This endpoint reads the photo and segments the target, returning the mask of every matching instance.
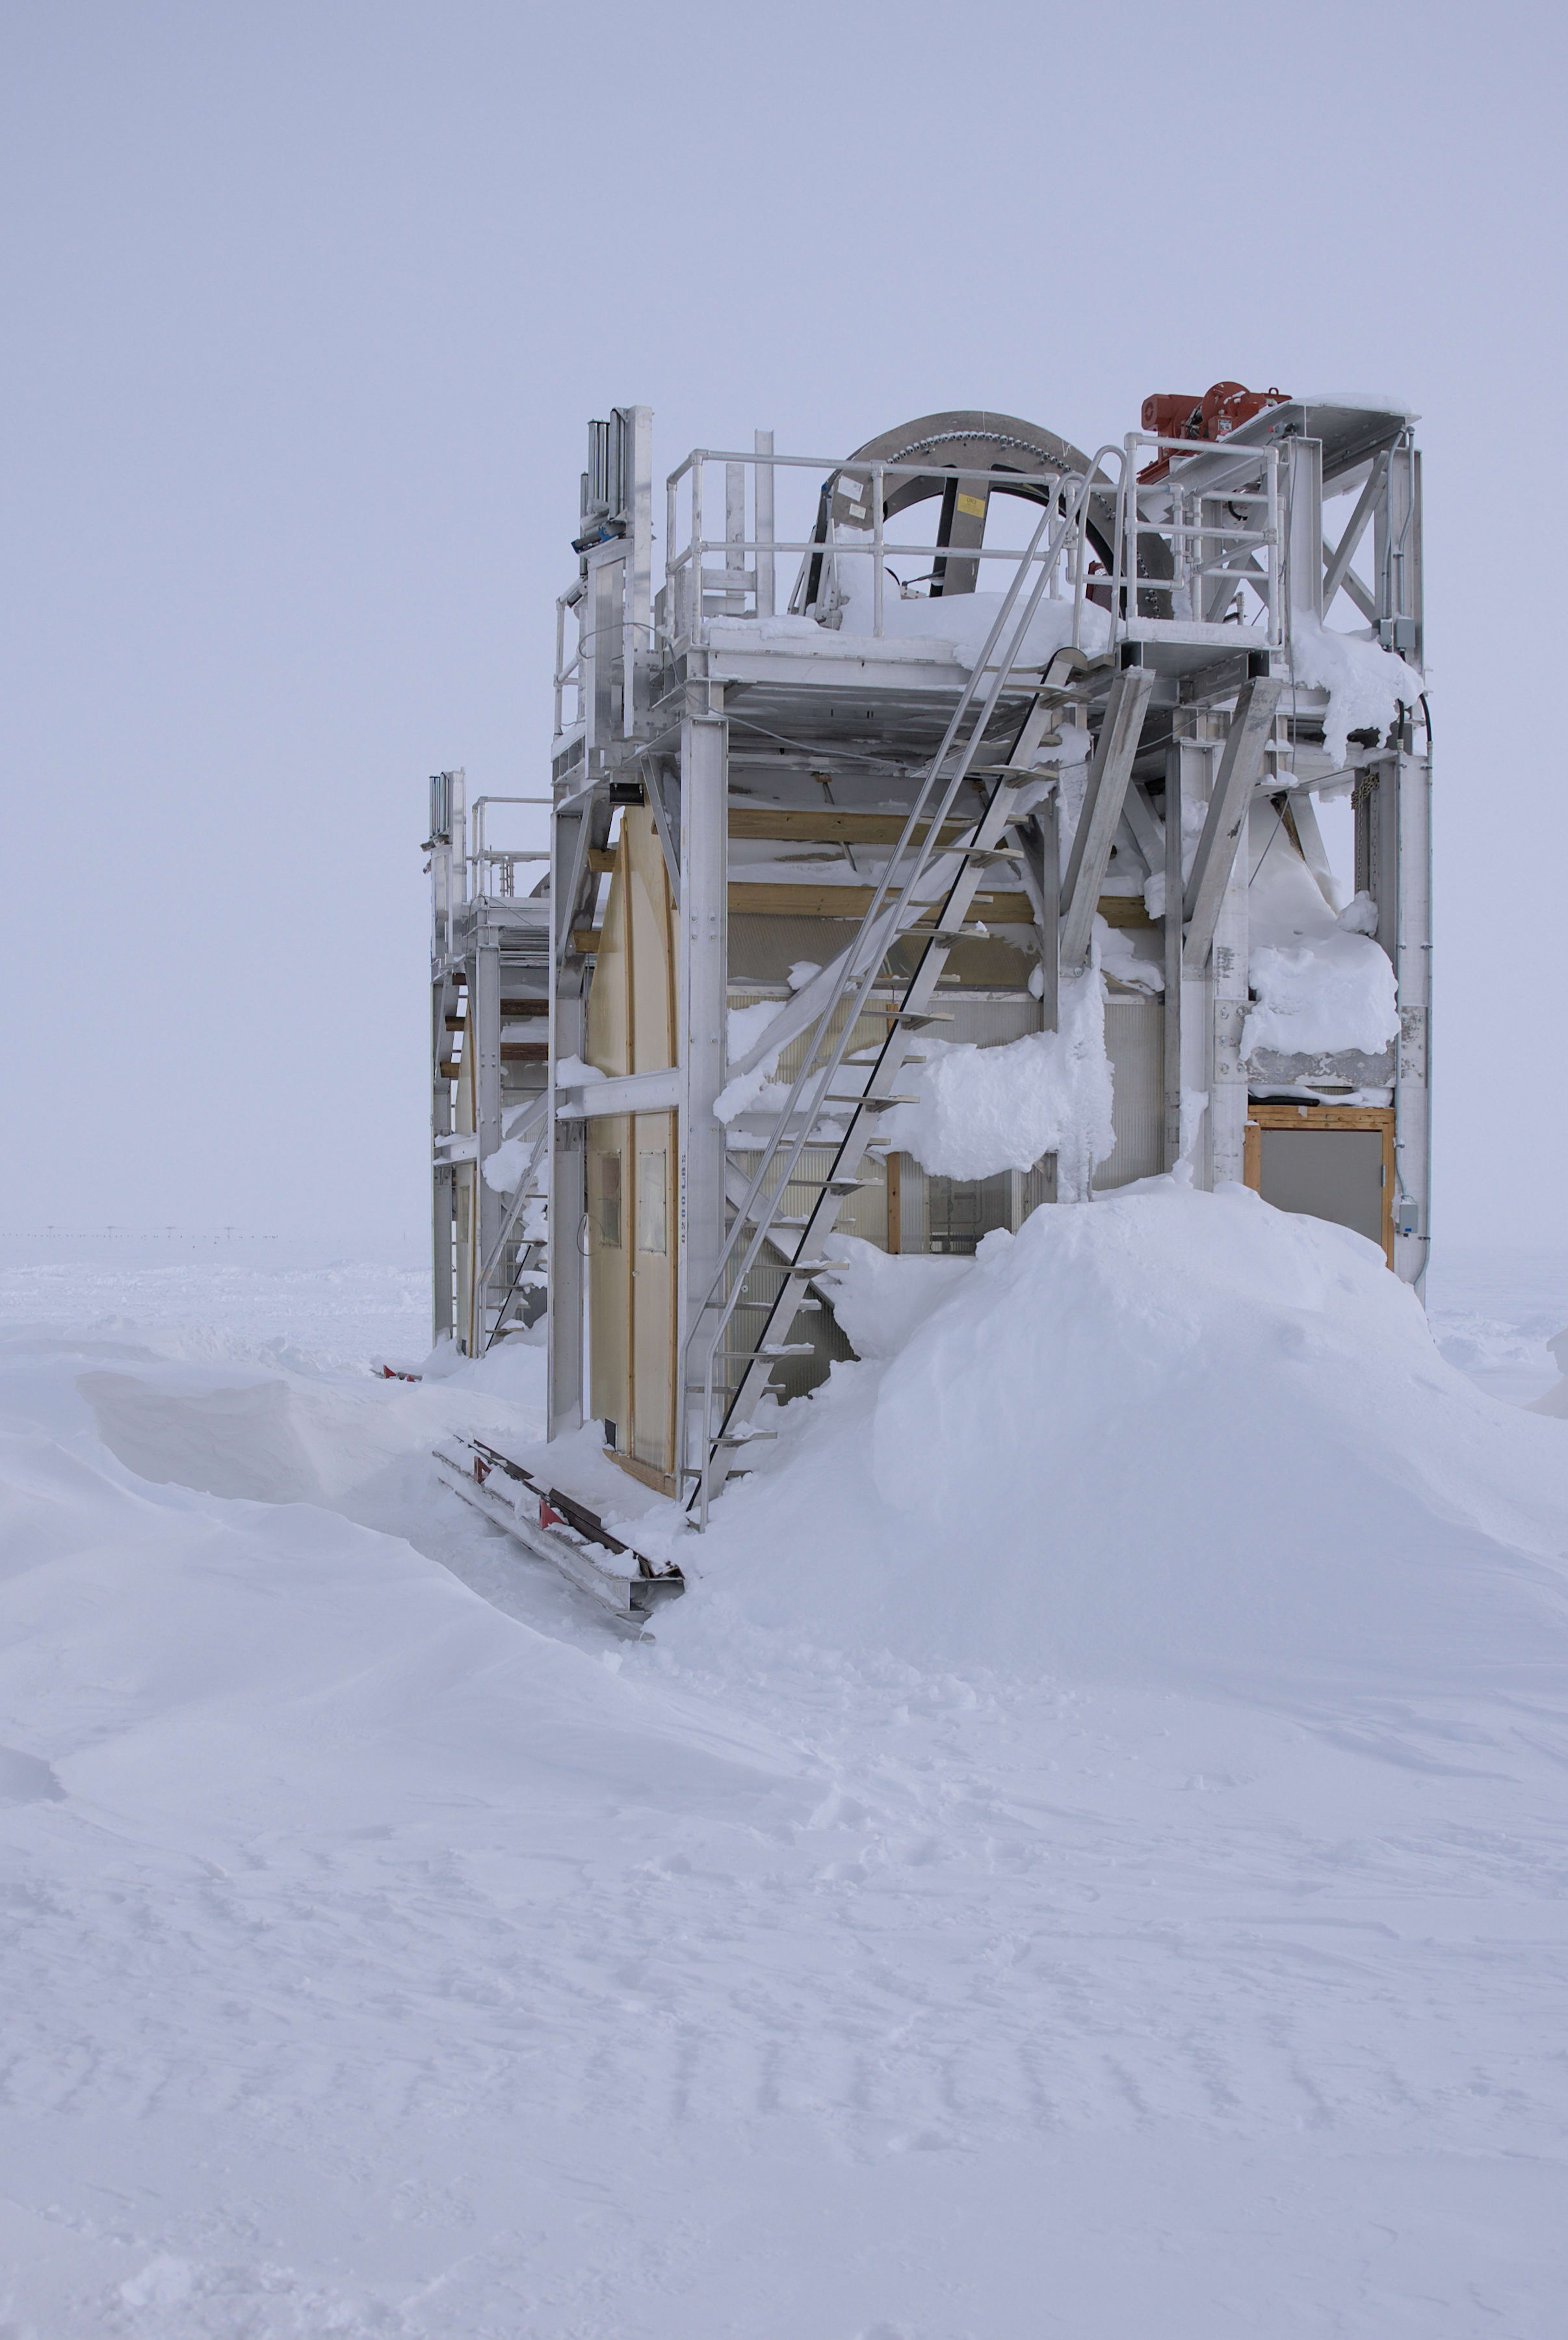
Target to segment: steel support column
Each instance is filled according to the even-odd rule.
[[[552,1107],[549,1153],[547,1434],[551,1439],[581,1427],[583,1418],[586,1276],[581,1240],[587,1215],[585,1125],[559,1118]],[[550,1006],[550,1093],[554,1100],[558,1064],[566,1057],[582,1059],[586,1038],[587,967],[571,947],[581,892],[586,885],[591,799],[581,796],[552,813],[551,903],[552,954]]]
[[[725,1030],[728,1004],[728,728],[720,714],[688,716],[681,729],[680,843],[678,1000],[680,1091],[679,1113],[680,1270],[678,1356],[700,1354],[703,1343],[693,1340],[699,1313],[716,1276],[725,1237],[725,1132],[713,1109],[725,1080]],[[689,1450],[687,1392],[678,1392],[678,1453],[687,1468],[700,1468],[704,1457]]]
[[[1165,974],[1165,1162],[1172,1169],[1185,1155],[1191,1161],[1196,1184],[1206,1188],[1212,1183],[1209,1121],[1214,1063],[1214,963],[1211,952],[1195,967],[1185,949],[1183,851],[1184,811],[1207,805],[1221,743],[1189,736],[1174,740],[1166,750],[1165,827],[1166,858]],[[1192,1115],[1202,1110],[1202,1122],[1195,1130]],[[1206,716],[1196,719],[1206,725],[1214,719]]]
[[[489,1331],[486,1293],[481,1282],[480,1268],[493,1249],[505,1207],[503,1197],[484,1181],[483,1165],[501,1145],[501,1065],[500,1044],[501,957],[497,936],[481,926],[476,939],[474,990],[470,999],[467,1046],[474,1051],[475,1115],[477,1146],[471,1310],[469,1331],[469,1353],[482,1354]]]
[[[1244,847],[1232,854],[1229,872],[1216,921],[1211,957],[1211,1004],[1210,1103],[1205,1124],[1206,1186],[1211,1191],[1221,1183],[1242,1183],[1245,1172],[1245,1128],[1247,1116],[1248,1083],[1240,1051],[1248,998],[1248,951],[1247,857]]]
[[[453,1183],[451,1165],[439,1160],[439,1147],[450,1137],[452,1125],[451,1086],[442,1069],[452,1046],[445,1027],[452,987],[444,976],[432,985],[432,1100],[431,1134],[432,1176],[432,1340],[437,1344],[454,1335],[453,1231]]]
[[[1394,1269],[1402,1278],[1422,1291],[1430,1248],[1430,1074],[1432,973],[1431,911],[1430,757],[1413,753],[1412,726],[1405,725],[1400,749],[1376,760],[1376,780],[1365,802],[1357,879],[1374,893],[1378,907],[1377,938],[1394,964],[1400,1024],[1394,1097],[1395,1121]]]

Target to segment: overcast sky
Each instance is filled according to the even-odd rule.
[[[1561,750],[1551,711],[1567,580],[1553,449],[1563,436],[1563,16],[1546,6],[797,5],[787,7],[312,4],[12,4],[3,7],[5,786],[9,868],[5,1225],[236,1225],[412,1258],[427,1231],[425,774],[461,763],[474,792],[547,785],[553,597],[569,580],[586,419],[621,402],[654,407],[656,469],[771,425],[780,450],[838,451],[922,411],[973,405],[1017,412],[1091,447],[1134,426],[1145,393],[1212,382],[1395,392],[1424,416],[1428,647],[1437,749],[1436,1239],[1553,1241],[1563,1179]]]

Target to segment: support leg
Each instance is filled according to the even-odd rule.
[[[721,716],[704,715],[687,718],[681,732],[680,899],[678,923],[679,954],[680,1322],[676,1354],[683,1363],[678,1396],[678,1456],[688,1469],[701,1468],[708,1426],[700,1421],[701,1402],[684,1387],[706,1345],[698,1323],[718,1268],[725,1234],[725,1131],[713,1110],[725,1079],[725,1029],[728,1003],[728,809],[727,727]]]
[[[475,957],[475,986],[471,996],[468,1046],[474,1050],[477,1154],[472,1301],[469,1353],[483,1354],[489,1332],[489,1295],[480,1282],[482,1263],[489,1259],[498,1237],[505,1199],[484,1181],[481,1167],[501,1145],[501,954],[493,942],[482,937]]]
[[[1210,1104],[1206,1120],[1208,1186],[1244,1181],[1247,1086],[1245,1070],[1240,1056],[1240,1041],[1246,1011],[1248,951],[1246,830],[1243,822],[1241,848],[1235,854],[1216,925],[1212,954],[1213,984]]]
[[[432,1344],[453,1336],[453,1185],[451,1166],[436,1160],[438,1142],[450,1136],[452,1122],[450,1085],[441,1070],[451,1046],[446,1029],[446,1018],[452,988],[444,977],[432,985],[432,1111],[431,1125],[432,1175]]]
[[[1182,820],[1185,763],[1190,760],[1190,743],[1173,741],[1166,756],[1165,834],[1164,1000],[1164,1167],[1171,1172],[1182,1157],[1183,1030],[1183,935],[1180,907],[1183,899]]]

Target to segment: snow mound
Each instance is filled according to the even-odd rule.
[[[672,1636],[736,1623],[786,1624],[843,1650],[887,1649],[911,1661],[1043,1671],[1067,1677],[1218,1683],[1266,1700],[1326,1686],[1384,1693],[1447,1685],[1517,1690],[1567,1657],[1568,1445],[1557,1425],[1496,1404],[1441,1359],[1414,1294],[1389,1274],[1376,1248],[1344,1229],[1273,1210],[1241,1187],[1208,1196],[1161,1179],[1087,1206],[1037,1211],[1016,1236],[988,1235],[974,1264],[887,1363],[839,1367],[759,1471],[718,1504],[703,1561],[710,1589],[671,1619]]]

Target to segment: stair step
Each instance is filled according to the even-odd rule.
[[[951,1013],[943,1011],[927,1011],[901,1010],[889,1019],[892,1024],[904,1026],[912,1030],[919,1030],[930,1025],[955,1020]]]
[[[856,1109],[875,1113],[882,1113],[902,1105],[918,1105],[920,1101],[918,1097],[908,1096],[868,1096],[845,1101]]]
[[[822,1258],[809,1261],[790,1263],[790,1274],[797,1276],[809,1276],[829,1272],[842,1272],[851,1264],[848,1260]]]

